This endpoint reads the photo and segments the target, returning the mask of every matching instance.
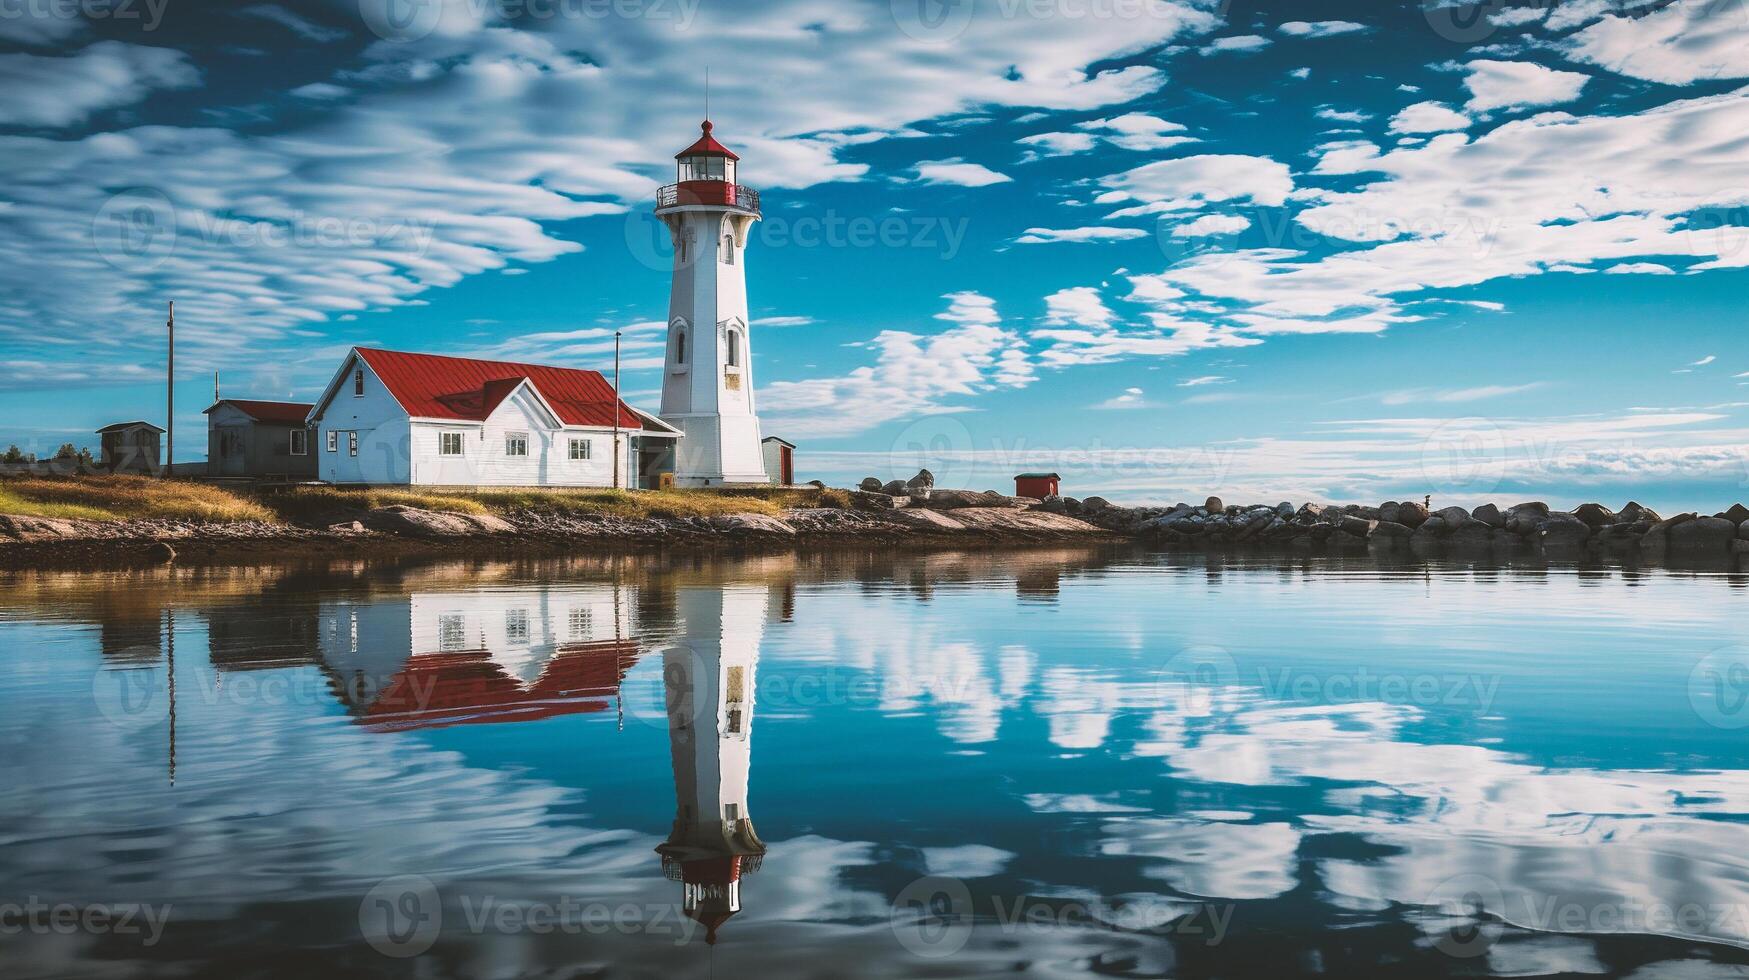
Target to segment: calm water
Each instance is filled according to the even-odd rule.
[[[735,561],[289,567],[0,577],[0,976],[1070,976],[1287,977],[1571,974],[1695,978],[1749,975],[1749,578],[1721,573],[1253,561],[1076,550],[1011,555],[846,556]]]

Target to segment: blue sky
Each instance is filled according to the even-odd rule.
[[[799,443],[798,474],[837,482],[930,466],[949,484],[1001,488],[1017,470],[1056,468],[1071,491],[1137,501],[1200,498],[1373,500],[1430,494],[1447,503],[1533,495],[1714,509],[1749,495],[1749,359],[1740,338],[1749,265],[1749,4],[1575,1],[1552,5],[1169,4],[1143,0],[772,0],[367,0],[241,5],[168,0],[19,0],[0,12],[0,439],[44,452],[117,418],[162,416],[163,300],[178,301],[178,458],[198,458],[214,369],[229,396],[313,397],[351,344],[609,367],[612,330],[625,331],[628,397],[653,409],[669,261],[650,200],[698,129],[707,64],[716,134],[742,154],[741,180],[762,190],[766,215],[748,253],[756,381],[765,430]]]

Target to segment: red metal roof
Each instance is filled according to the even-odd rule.
[[[302,424],[314,406],[306,403],[235,399],[221,399],[202,413],[210,413],[220,405],[228,404],[238,409],[256,421],[273,424]]]
[[[719,156],[738,161],[738,156],[720,143],[711,134],[714,125],[706,119],[701,125],[702,135],[695,143],[675,155],[676,159],[687,156]]]
[[[566,425],[611,427],[614,423],[614,408],[617,404],[620,428],[637,431],[643,427],[637,415],[614,395],[613,387],[596,371],[365,348],[357,348],[359,354],[407,412],[413,417],[477,421],[483,421],[522,380],[528,380]]]

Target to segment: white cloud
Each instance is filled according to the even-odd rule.
[[[756,317],[753,323],[754,327],[769,327],[776,328],[813,325],[816,321],[812,316],[790,315],[784,316],[774,316]]]
[[[1217,38],[1197,49],[1199,53],[1206,56],[1224,53],[1253,53],[1266,47],[1271,43],[1269,39],[1258,35],[1240,35]]]
[[[1099,183],[1108,189],[1096,199],[1097,203],[1111,203],[1128,200],[1156,203],[1170,202],[1175,206],[1189,208],[1204,202],[1247,200],[1266,206],[1277,206],[1283,203],[1294,186],[1290,172],[1285,165],[1266,157],[1230,154],[1209,154],[1157,161],[1120,173],[1100,178]]]
[[[1096,119],[1077,124],[1077,129],[1102,134],[1105,141],[1122,149],[1141,151],[1165,149],[1179,144],[1197,141],[1193,137],[1174,135],[1187,130],[1184,125],[1168,121],[1146,113],[1133,112],[1110,118]]]
[[[48,56],[24,53],[0,54],[0,124],[57,128],[82,122],[96,111],[137,103],[149,97],[154,89],[192,88],[200,82],[200,73],[183,53],[167,48],[148,47],[114,41],[100,41],[67,56]]]
[[[285,27],[301,38],[318,43],[330,43],[349,37],[349,32],[315,23],[302,16],[275,4],[257,4],[241,8],[238,13],[245,16],[266,20]]]
[[[12,206],[0,216],[0,332],[25,336],[20,355],[90,332],[90,324],[159,322],[164,295],[188,305],[188,364],[222,353],[227,364],[285,352],[290,330],[326,332],[342,316],[392,308],[472,275],[579,251],[576,243],[547,231],[555,223],[644,206],[676,150],[696,134],[697,86],[674,84],[720,53],[724,37],[759,48],[760,71],[714,75],[713,94],[726,107],[716,133],[744,156],[748,181],[765,190],[863,178],[869,165],[838,159],[845,148],[917,133],[910,124],[1003,107],[1082,112],[1130,102],[1162,86],[1164,71],[1144,63],[1090,73],[1088,66],[1203,36],[1220,26],[1214,13],[1185,5],[1161,5],[1146,18],[1066,18],[1042,32],[1031,18],[975,17],[945,53],[894,28],[888,9],[820,11],[810,0],[771,0],[756,11],[712,5],[665,5],[671,16],[552,19],[533,31],[488,24],[479,4],[447,0],[435,30],[420,41],[374,43],[337,82],[355,93],[340,106],[282,123],[265,102],[248,128],[150,126],[65,140],[13,135],[0,145]],[[184,84],[193,72],[138,61],[137,52],[87,67],[77,57],[33,63],[10,57],[10,76],[0,83],[0,114],[46,126],[147,97],[153,84]],[[91,245],[91,229],[114,185],[90,179],[92,173],[127,174],[127,182],[163,192],[176,225],[175,248],[152,265],[114,268]],[[315,247],[214,240],[263,223],[281,229],[294,220],[413,229],[397,240],[373,230],[361,240]],[[95,341],[93,359],[133,364],[158,352],[154,337],[119,331]],[[597,112],[554,112],[553,106],[594,106]],[[365,0],[366,14],[380,14],[383,0]]]
[[[1417,388],[1387,392],[1380,396],[1380,401],[1387,405],[1399,405],[1417,402],[1452,403],[1465,403],[1512,395],[1544,387],[1542,381],[1517,385],[1490,385],[1451,389],[1439,389]]]
[[[1098,290],[1092,287],[1073,287],[1060,290],[1046,297],[1047,313],[1044,322],[1051,325],[1071,324],[1094,329],[1104,329],[1110,327],[1114,318],[1113,314],[1100,297]]]
[[[1031,158],[1061,156],[1084,152],[1093,148],[1097,142],[1096,137],[1089,133],[1047,132],[1021,138],[1015,142],[1035,150]]]
[[[1002,327],[993,299],[970,291],[948,294],[949,308],[935,317],[954,326],[931,335],[888,329],[863,345],[877,352],[875,363],[839,376],[769,383],[761,389],[761,413],[774,419],[774,430],[816,437],[851,435],[900,418],[961,408],[950,400],[1000,388],[1024,387],[1034,379],[1033,366],[1019,335]]]
[[[1197,387],[1211,385],[1217,385],[1233,383],[1234,379],[1225,376],[1215,375],[1206,375],[1186,379],[1178,383],[1178,387]]]
[[[1090,407],[1101,410],[1123,410],[1140,409],[1150,407],[1145,399],[1143,389],[1136,387],[1130,387],[1120,393]]]
[[[980,187],[1012,181],[1011,177],[994,171],[980,164],[970,163],[958,158],[919,162],[914,168],[916,179],[924,183],[973,187]]]
[[[1086,243],[1108,241],[1129,240],[1148,237],[1150,233],[1144,229],[1101,226],[1088,226],[1066,229],[1052,229],[1040,227],[1030,228],[1015,241],[1024,244],[1065,243]]]
[[[1693,367],[1706,366],[1716,361],[1716,355],[1708,355],[1690,364]]]
[[[1306,80],[1310,75],[1312,70],[1308,67],[1301,67],[1292,70],[1288,73],[1290,77],[1300,80]]]
[[[1390,120],[1389,131],[1393,133],[1426,133],[1468,129],[1472,121],[1469,117],[1454,110],[1441,102],[1425,101],[1410,105],[1401,110]]]
[[[1745,45],[1743,10],[1704,2],[1671,3],[1649,12],[1611,15],[1569,37],[1562,46],[1570,58],[1635,78],[1669,84],[1684,85],[1703,80],[1749,77],[1749,45]]]
[[[1498,27],[1515,27],[1542,20],[1549,12],[1547,7],[1538,5],[1525,7],[1505,7],[1488,15],[1489,22]]]
[[[1331,121],[1348,122],[1358,123],[1367,121],[1373,118],[1372,114],[1359,109],[1342,110],[1326,106],[1318,109],[1315,114],[1318,118]]]
[[[7,9],[6,15],[0,17],[0,39],[28,46],[45,46],[64,41],[86,30],[86,21],[81,16],[64,16],[67,10],[56,11],[50,4],[33,8],[30,4]]]
[[[1497,109],[1514,109],[1566,103],[1578,98],[1590,77],[1582,73],[1557,70],[1529,62],[1512,62],[1480,59],[1466,63],[1464,67],[1468,73],[1463,83],[1472,95],[1465,107],[1473,112],[1485,112]]]
[[[1333,20],[1316,22],[1290,21],[1279,25],[1278,31],[1286,36],[1309,38],[1319,38],[1366,32],[1371,30],[1370,26],[1350,21]]]
[[[1674,270],[1665,265],[1651,262],[1636,262],[1634,263],[1622,263],[1610,266],[1602,270],[1607,274],[1637,274],[1660,275],[1675,275]]]
[[[1251,222],[1246,216],[1210,214],[1198,218],[1190,222],[1174,227],[1171,233],[1174,238],[1204,237],[1216,235],[1237,233],[1245,230],[1251,226]]]

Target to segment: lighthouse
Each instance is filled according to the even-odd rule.
[[[680,589],[677,606],[685,624],[686,644],[664,651],[664,693],[670,728],[671,754],[676,793],[676,814],[669,837],[657,849],[666,876],[682,883],[682,911],[705,928],[707,943],[716,943],[719,928],[741,909],[741,877],[758,872],[767,848],[756,832],[747,806],[756,669],[770,593],[763,585],[730,585]]]
[[[656,212],[670,233],[674,254],[660,418],[685,433],[676,450],[675,483],[681,487],[696,487],[769,482],[764,465],[760,425],[755,406],[745,278],[746,247],[750,228],[761,216],[758,192],[736,182],[738,157],[714,138],[711,121],[705,120],[699,140],[677,154],[677,181],[659,189]]]

